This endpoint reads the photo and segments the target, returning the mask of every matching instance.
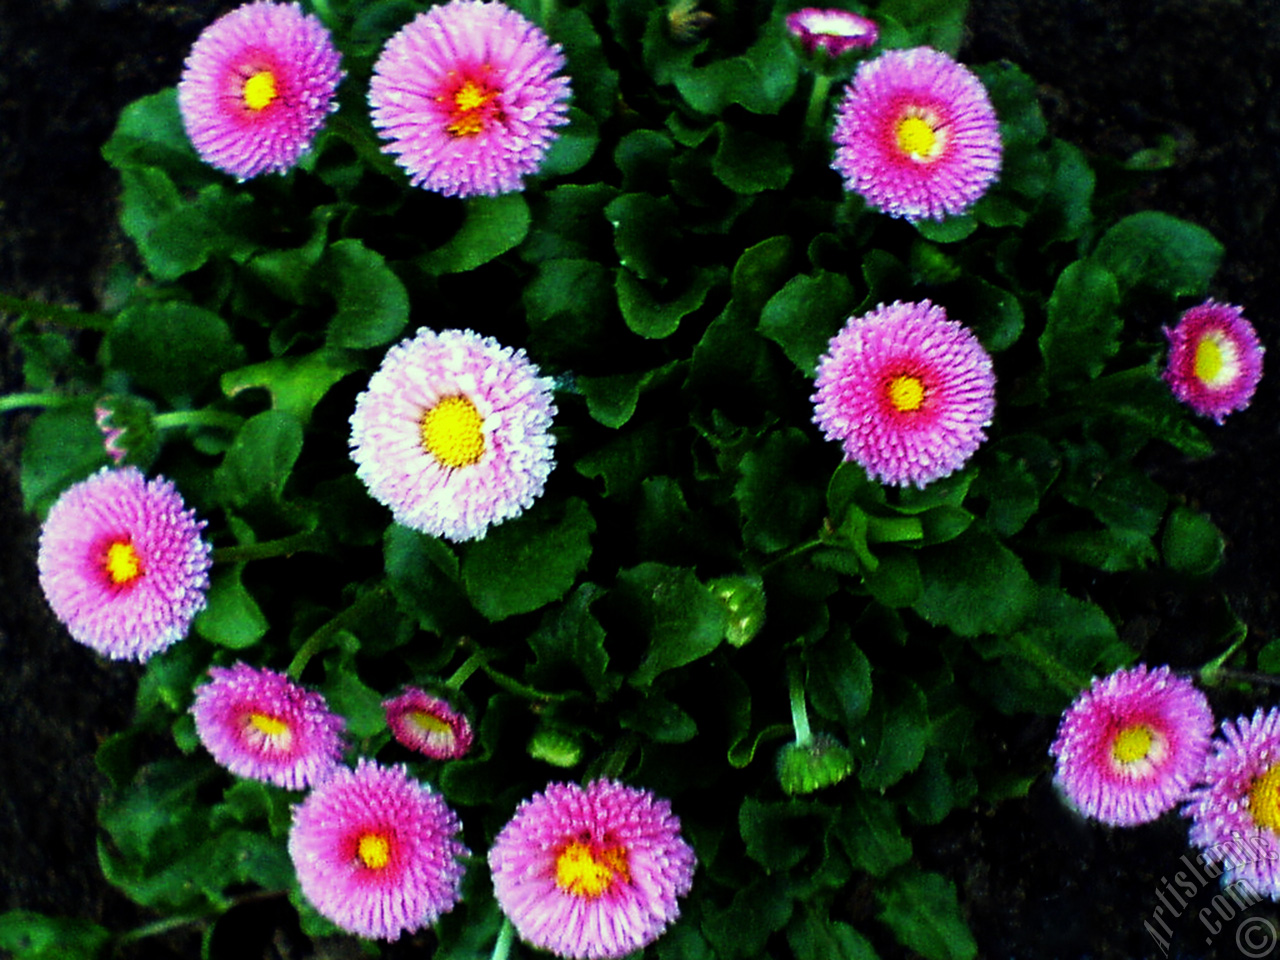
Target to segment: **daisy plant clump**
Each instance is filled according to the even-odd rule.
[[[1102,830],[1196,809],[1196,843],[1273,826],[1274,787],[1252,725],[1211,747],[1213,687],[1245,654],[1179,635],[1172,616],[1144,639],[1143,669],[1125,628],[1133,597],[1210,589],[1225,544],[1212,519],[1152,479],[1153,453],[1206,457],[1216,435],[1255,415],[1261,341],[1215,280],[1224,248],[1202,227],[1153,210],[1120,217],[1123,196],[1044,121],[1034,81],[1013,64],[974,62],[961,44],[963,2],[838,4],[828,8],[775,0],[719,5],[653,0],[320,0],[246,5],[207,25],[176,84],[130,104],[102,152],[122,179],[121,222],[139,264],[123,301],[93,315],[6,298],[28,381],[0,409],[34,408],[23,446],[22,496],[43,527],[36,567],[52,612],[75,641],[139,674],[135,721],[100,745],[102,873],[151,916],[141,933],[16,914],[89,943],[193,924],[214,958],[245,912],[269,903],[295,937],[360,939],[364,955],[806,958],[900,952],[954,960],[990,953],[967,927],[970,871],[918,852],[951,817],[1016,805],[1039,782]],[[1053,755],[1009,749],[1039,728]]]

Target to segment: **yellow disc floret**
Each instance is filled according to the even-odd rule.
[[[262,70],[249,77],[245,82],[242,90],[242,94],[245,106],[254,111],[259,111],[266,108],[278,97],[278,93],[275,75],[269,70]]]
[[[1255,779],[1249,790],[1249,809],[1251,817],[1257,825],[1276,833],[1280,833],[1280,764],[1276,764]]]
[[[914,159],[928,159],[936,155],[938,144],[937,131],[924,117],[909,115],[899,122],[895,132],[897,145],[900,150]]]
[[[255,712],[249,715],[249,721],[252,726],[267,737],[278,739],[288,735],[290,731],[288,723],[276,716]]]
[[[477,464],[483,457],[486,450],[482,418],[474,403],[464,395],[443,398],[423,415],[420,424],[421,439],[424,450],[434,456],[441,465],[449,469],[456,469]]]
[[[131,582],[142,575],[142,563],[141,558],[131,542],[126,540],[111,543],[107,548],[104,563],[105,572],[114,585],[123,585]]]
[[[1154,740],[1153,731],[1145,725],[1137,724],[1120,730],[1112,744],[1112,758],[1122,764],[1131,764],[1146,759],[1151,751]]]
[[[627,878],[626,854],[623,848],[615,847],[594,852],[590,845],[575,841],[567,845],[558,856],[556,862],[556,883],[562,889],[576,896],[587,898],[594,898],[603,894],[618,877]]]
[[[1210,334],[1200,340],[1195,350],[1193,371],[1196,378],[1209,386],[1214,386],[1230,380],[1235,374],[1234,367],[1234,352],[1231,348],[1231,344],[1220,335]]]
[[[390,859],[391,844],[388,838],[380,833],[367,833],[359,836],[357,852],[360,860],[368,869],[377,870],[386,867]]]
[[[445,129],[454,137],[461,137],[474,135],[483,131],[489,118],[491,111],[487,109],[496,95],[494,91],[487,90],[471,80],[466,80],[453,96],[451,120]]]
[[[425,734],[447,734],[452,732],[452,728],[446,721],[431,713],[423,710],[412,710],[405,715],[408,722],[419,731]]]
[[[920,378],[907,374],[896,376],[888,385],[887,392],[889,401],[895,409],[901,412],[914,412],[922,406],[925,396],[925,387]]]

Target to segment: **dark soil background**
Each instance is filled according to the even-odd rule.
[[[1226,259],[1212,295],[1243,306],[1269,348],[1268,372],[1251,409],[1210,430],[1219,448],[1213,457],[1195,463],[1162,453],[1149,466],[1166,488],[1209,512],[1228,538],[1227,560],[1211,585],[1153,583],[1114,599],[1127,638],[1178,666],[1196,666],[1212,655],[1218,598],[1224,596],[1249,629],[1250,653],[1277,636],[1280,523],[1275,495],[1280,446],[1275,413],[1280,402],[1280,181],[1280,4],[1272,0],[971,0],[970,36],[961,58],[974,63],[1008,57],[1037,79],[1053,130],[1098,158],[1121,160],[1170,136],[1176,145],[1174,167],[1136,178],[1131,208],[1158,208],[1201,224],[1226,244]],[[177,81],[186,51],[206,23],[236,3],[208,0],[0,0],[0,291],[52,302],[96,309],[108,268],[131,252],[115,224],[116,179],[98,153],[125,103]],[[915,843],[919,860],[955,880],[983,957],[1028,960],[1158,957],[1211,958],[1276,956],[1280,917],[1272,903],[1214,913],[1215,882],[1180,903],[1167,890],[1187,852],[1185,824],[1173,818],[1133,830],[1108,830],[1068,816],[1043,776],[1024,800],[953,815]],[[96,862],[95,811],[100,782],[91,757],[99,742],[128,723],[138,668],[103,661],[68,639],[42,602],[34,566],[37,525],[22,510],[17,471],[26,415],[0,420],[0,793],[0,911],[19,908],[91,918],[117,930],[152,920],[104,883]],[[246,913],[244,957],[311,957],[313,949],[269,906]],[[1013,724],[1002,748],[1015,768],[1045,767],[1054,721]],[[181,934],[130,945],[121,955],[144,960],[196,957],[199,937]],[[20,388],[21,364],[0,316],[0,391]],[[1280,702],[1278,689],[1261,697],[1232,692],[1212,695],[1220,716]]]

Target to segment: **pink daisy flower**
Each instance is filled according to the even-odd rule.
[[[197,688],[192,711],[200,740],[217,762],[238,776],[268,782],[289,790],[302,790],[320,783],[338,768],[344,748],[343,735],[345,720],[330,711],[324,697],[295,683],[283,674],[238,663],[230,668],[210,667],[212,681]]]
[[[498,903],[522,939],[534,946],[568,958],[621,958],[656,940],[679,915],[677,899],[690,891],[695,863],[694,851],[680,836],[680,826],[667,801],[615,781],[598,780],[586,785],[555,783],[523,802],[495,839],[488,856]]]
[[[288,846],[303,895],[321,914],[346,931],[366,938],[393,941],[401,936],[431,926],[458,901],[464,868],[461,859],[470,853],[457,838],[461,827],[458,817],[439,794],[410,777],[403,766],[383,766],[362,757],[354,771],[342,766],[294,808]]]
[[[1204,862],[1220,866],[1225,887],[1244,880],[1259,895],[1280,901],[1280,707],[1264,713],[1260,707],[1251,718],[1244,716],[1221,723],[1222,738],[1213,740],[1213,751],[1205,763],[1200,786],[1193,790],[1182,813],[1193,820],[1189,835],[1191,843],[1201,849]]]
[[[551,394],[552,380],[544,378],[524,354],[470,331],[423,329],[389,350],[351,414],[351,454],[371,495],[391,509],[395,520],[405,526],[454,541],[483,538],[489,527],[524,512],[541,493],[554,462],[554,438],[548,430],[556,411]]]
[[[1130,826],[1154,820],[1183,800],[1200,778],[1214,726],[1213,714],[1203,693],[1185,679],[1172,675],[1166,665],[1150,671],[1143,664],[1131,669],[1121,669],[1104,678],[1096,678],[1065,712],[1049,754],[1056,758],[1055,783],[1080,813],[1110,825]]]
[[[797,38],[805,52],[811,55],[820,50],[831,57],[838,57],[852,49],[872,47],[878,39],[878,27],[874,21],[852,12],[835,8],[823,8],[807,7],[786,15],[785,24],[790,33]]]
[[[418,687],[408,687],[400,695],[382,702],[389,727],[398,742],[433,759],[443,760],[460,758],[468,752],[473,740],[473,730],[465,714],[454,710],[446,699],[430,695]]]
[[[858,462],[872,478],[889,484],[924,486],[961,468],[986,438],[984,430],[993,416],[995,379],[991,359],[974,335],[958,322],[947,320],[945,310],[927,300],[916,303],[896,302],[850,320],[831,341],[817,368],[814,421],[829,439],[842,442],[846,460]]]
[[[973,73],[946,54],[928,47],[888,51],[860,66],[838,109],[833,138],[837,147],[831,167],[843,176],[847,190],[856,191],[873,207],[897,218],[938,220],[963,212],[985,193],[1000,171],[1002,148],[997,117],[983,85]]]
[[[337,109],[334,94],[342,76],[339,55],[325,26],[314,16],[304,13],[298,3],[284,4],[257,0],[234,9],[205,28],[191,49],[178,89],[178,104],[187,134],[198,154],[207,163],[242,180],[267,172],[282,172],[294,166],[311,145],[329,113]]]
[[[149,481],[134,466],[121,469],[106,468],[65,490],[50,510],[42,526],[37,561],[40,583],[52,610],[75,640],[110,658],[144,661],[186,636],[195,615],[205,607],[211,549],[201,536],[204,525],[186,505],[172,483],[162,477]]]
[[[1213,417],[1220,425],[1229,413],[1246,409],[1262,376],[1263,349],[1253,326],[1244,316],[1240,307],[1217,302],[1211,299],[1184,312],[1174,329],[1163,328],[1170,345],[1168,364],[1163,376],[1178,400],[1186,404],[1199,415]]]
[[[449,196],[497,195],[523,189],[523,177],[535,173],[567,117],[570,84],[566,77],[552,76],[566,63],[558,45],[552,45],[540,29],[503,3],[454,0],[420,14],[389,40],[375,66],[368,96],[374,125],[389,143],[384,147],[408,173],[412,184]]]

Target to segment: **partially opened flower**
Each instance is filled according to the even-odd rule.
[[[553,45],[539,28],[499,1],[453,0],[420,14],[389,40],[375,65],[369,91],[373,123],[388,144],[384,147],[408,173],[412,184],[449,196],[497,195],[523,189],[523,178],[538,171],[559,127],[568,122],[569,80],[555,74],[566,63],[558,45]]]
[[[1170,348],[1168,363],[1163,375],[1175,396],[1198,414],[1211,417],[1221,424],[1230,412],[1247,409],[1261,377],[1264,350],[1252,325],[1244,316],[1241,307],[1220,303],[1211,299],[1184,312],[1174,329],[1164,329]]]
[[[1280,901],[1280,707],[1264,713],[1260,707],[1251,718],[1244,716],[1221,723],[1221,738],[1213,740],[1213,751],[1205,763],[1201,779],[1203,785],[1193,790],[1182,814],[1193,819],[1189,837],[1192,844],[1202,849],[1202,859],[1221,868],[1224,886],[1244,880],[1259,895]]]
[[[459,840],[460,820],[441,795],[410,777],[403,766],[383,766],[362,757],[354,771],[342,766],[294,808],[288,846],[302,892],[315,909],[342,929],[365,938],[390,941],[432,925],[458,902],[467,850]]]
[[[555,783],[523,802],[495,839],[488,856],[498,903],[524,941],[565,958],[621,958],[656,940],[679,915],[677,899],[690,891],[695,863],[693,849],[681,838],[679,820],[672,814],[669,803],[644,790],[629,787],[614,781],[598,780],[586,785]]]
[[[890,215],[911,220],[930,218],[937,220],[964,212],[985,193],[1001,169],[1002,148],[997,117],[984,86],[976,75],[944,53],[927,47],[888,51],[860,66],[839,107],[833,137],[837,148],[831,165],[844,178],[846,189],[859,193],[871,206]]]
[[[320,783],[338,768],[343,754],[345,721],[331,711],[322,695],[297,684],[283,674],[238,663],[230,668],[210,667],[212,681],[197,688],[192,710],[199,738],[217,762],[238,776],[268,782],[289,790],[302,790]]]
[[[835,8],[807,7],[786,15],[785,22],[787,29],[799,42],[806,53],[812,54],[820,50],[831,57],[838,57],[851,50],[872,47],[878,38],[878,28],[874,21],[852,12]]]
[[[1096,679],[1065,712],[1050,752],[1056,759],[1055,782],[1072,805],[1084,815],[1110,825],[1129,826],[1153,821],[1183,800],[1198,781],[1203,768],[1213,730],[1213,714],[1204,695],[1190,681],[1171,674],[1167,665],[1150,671],[1143,664]]]
[[[148,481],[136,467],[119,468],[106,468],[65,490],[50,510],[42,526],[37,561],[40,584],[51,608],[75,640],[112,659],[146,660],[186,636],[195,615],[205,607],[211,548],[200,535],[206,523],[197,519],[170,481],[160,478]]]
[[[328,31],[315,16],[304,13],[298,3],[286,4],[257,0],[232,10],[208,26],[193,45],[178,87],[178,104],[187,134],[203,161],[242,180],[267,172],[282,172],[294,166],[311,145],[329,113],[337,108],[334,94],[343,75],[339,56]]]
[[[554,462],[554,439],[549,430],[556,409],[552,401],[551,383],[523,353],[468,331],[423,329],[390,349],[358,400],[351,418],[351,454],[372,497],[389,506],[397,523],[458,542],[482,537],[491,526],[522,513],[541,494]]]
[[[417,687],[408,687],[399,695],[382,702],[389,727],[398,742],[433,759],[455,759],[464,756],[470,749],[473,739],[473,730],[465,714],[454,709],[446,699],[432,695]]]
[[[944,309],[928,302],[896,302],[850,320],[831,341],[817,368],[814,421],[829,439],[840,441],[847,459],[859,463],[872,478],[887,483],[921,487],[962,467],[986,437],[984,430],[993,416],[995,379],[991,359],[975,336],[961,324],[947,319]]]

